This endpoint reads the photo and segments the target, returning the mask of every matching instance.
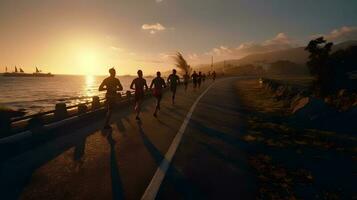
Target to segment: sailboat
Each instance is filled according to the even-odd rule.
[[[54,75],[50,73],[41,73],[43,72],[36,67],[36,72],[32,74],[37,77],[53,77]]]
[[[53,77],[54,75],[50,73],[42,73],[42,71],[37,68],[39,67],[35,67],[36,69],[37,70],[33,73],[25,73],[23,69],[21,68],[18,69],[15,65],[15,70],[12,72],[7,72],[7,68],[6,66],[6,70],[3,76],[12,77]]]

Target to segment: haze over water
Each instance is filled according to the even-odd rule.
[[[91,101],[92,96],[96,95],[104,98],[105,92],[99,92],[98,88],[101,82],[106,76],[91,76],[69,75],[56,75],[53,77],[44,78],[28,77],[6,77],[0,76],[0,106],[16,109],[25,109],[28,115],[42,111],[53,110],[56,103],[63,102],[70,106],[82,102]],[[130,84],[134,77],[128,76],[119,77],[125,91],[129,89]],[[149,85],[151,78],[146,78]]]

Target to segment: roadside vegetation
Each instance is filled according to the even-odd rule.
[[[248,144],[249,154],[249,162],[256,172],[260,182],[258,199],[346,199],[357,198],[356,193],[353,187],[356,183],[357,155],[357,136],[340,132],[335,132],[316,129],[300,126],[295,126],[294,119],[287,114],[286,106],[282,101],[278,101],[270,92],[264,89],[258,80],[242,80],[236,83],[236,88],[239,96],[246,122],[246,134],[241,138]]]

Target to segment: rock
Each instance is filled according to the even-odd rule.
[[[296,107],[299,102],[299,100],[305,97],[307,97],[300,93],[297,94],[293,97],[291,99],[290,109],[293,111],[295,107]]]
[[[286,91],[286,87],[281,85],[282,86],[279,86],[275,92],[275,95],[274,95],[278,100],[283,98]]]
[[[341,97],[347,95],[347,90],[346,89],[342,89],[338,91],[338,97]]]
[[[322,99],[320,99],[313,97],[303,97],[296,101],[296,102],[293,108],[292,107],[292,112],[295,116],[311,120],[320,119],[323,117],[327,117],[330,113],[331,114],[335,113],[333,109],[326,104]]]
[[[297,96],[292,103],[292,113],[294,114],[301,109],[306,106],[309,102],[310,101],[309,97],[303,97]]]
[[[324,102],[329,105],[333,105],[334,103],[334,97],[330,95],[324,98]]]

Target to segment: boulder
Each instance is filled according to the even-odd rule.
[[[275,92],[274,96],[278,99],[282,99],[283,98],[286,91],[286,87],[282,85],[278,87]]]
[[[346,96],[347,94],[347,90],[346,89],[342,89],[338,91],[338,97]]]
[[[299,100],[305,97],[307,97],[307,96],[300,92],[296,94],[292,97],[291,98],[290,109],[293,110],[294,110],[294,109],[299,102]]]
[[[292,112],[295,116],[306,119],[312,120],[321,119],[322,117],[326,117],[331,114],[336,113],[333,109],[326,104],[322,99],[320,99],[313,97],[303,97],[295,101],[293,109],[292,107]]]

